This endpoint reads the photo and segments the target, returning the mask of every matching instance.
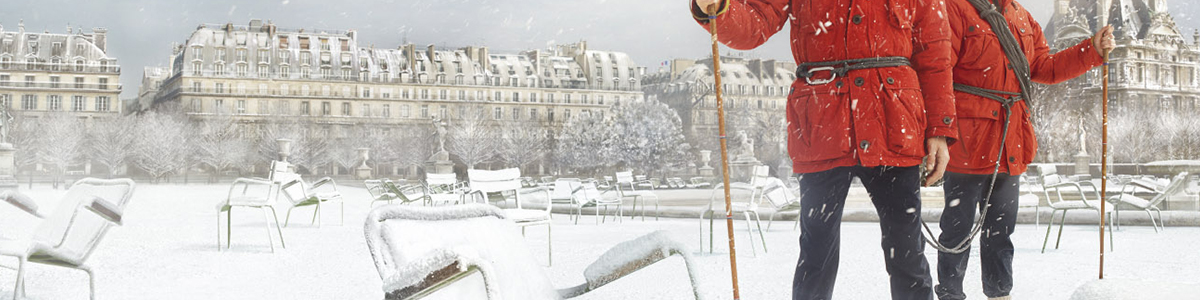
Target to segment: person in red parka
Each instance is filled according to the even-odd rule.
[[[790,1],[786,0],[689,0],[695,20],[707,29],[712,18],[716,21],[719,41],[734,49],[751,49],[760,45],[790,22],[790,44],[798,69],[787,103],[788,147],[795,173],[801,175],[800,254],[793,280],[793,299],[831,299],[839,262],[841,217],[852,178],[858,177],[870,195],[881,220],[882,244],[893,299],[933,299],[932,282],[919,224],[921,204],[918,194],[921,181],[932,182],[940,178],[948,160],[948,146],[957,139],[950,59],[950,33],[942,1],[902,0],[857,1],[847,0]],[[918,166],[928,152],[929,177],[921,178]]]
[[[951,147],[950,160],[944,186],[946,204],[940,222],[940,243],[952,248],[969,236],[974,222],[976,210],[987,208],[979,238],[983,289],[985,295],[992,299],[1009,299],[1012,286],[1012,262],[1014,250],[1010,237],[1014,229],[1018,210],[1019,178],[1036,153],[1037,145],[1027,103],[1021,99],[1021,86],[997,35],[970,0],[946,0],[953,48],[955,94],[960,140]],[[1039,25],[1025,9],[1013,0],[983,0],[991,3],[1007,23],[1008,29],[1028,62],[1029,78],[1034,82],[1054,84],[1076,77],[1103,63],[1102,53],[1106,53],[1114,47],[1111,27],[1104,27],[1093,38],[1051,55]],[[970,251],[958,254],[939,252],[937,296],[943,300],[966,299],[962,286]],[[1011,103],[1009,108],[991,97],[998,97]],[[1006,121],[1008,128],[1006,139],[1001,143]],[[1034,99],[1031,101],[1052,101],[1056,99]]]

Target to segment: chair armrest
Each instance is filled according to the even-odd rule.
[[[18,208],[30,214],[39,218],[45,218],[38,211],[38,207],[35,201],[28,196],[18,192],[9,190],[11,191],[6,191],[0,194],[0,198]]]
[[[336,184],[336,183],[332,178],[328,177],[323,177],[317,181],[312,185],[312,189],[315,189],[327,184],[331,186],[334,191],[337,191]]]
[[[1088,207],[1092,207],[1092,204],[1088,203],[1085,192],[1081,185],[1076,182],[1065,182],[1061,183],[1045,186],[1043,186],[1043,189],[1048,189],[1053,188],[1060,196],[1058,201],[1054,201],[1048,197],[1047,202],[1062,202],[1061,195],[1061,188],[1066,187],[1073,187],[1080,194],[1082,202]],[[1097,200],[1103,200],[1102,198]]]
[[[282,185],[281,188],[282,189],[287,189],[294,185],[298,184],[302,181],[300,179],[296,179]]]
[[[122,225],[123,212],[117,205],[101,198],[97,197],[93,197],[84,207],[89,211],[94,213],[112,223],[118,225]]]

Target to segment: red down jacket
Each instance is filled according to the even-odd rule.
[[[954,82],[998,91],[1017,92],[1021,89],[1012,70],[1007,68],[1008,60],[990,26],[967,0],[947,0],[950,28],[953,33]],[[971,174],[991,174],[996,164],[1004,122],[1004,112],[999,102],[967,93],[955,92],[960,141],[951,147],[948,171]],[[1009,27],[1020,44],[1030,64],[1031,79],[1038,83],[1055,84],[1078,76],[1104,62],[1089,40],[1051,55],[1040,26],[1023,7],[1012,0],[998,0]],[[1014,175],[1023,173],[1036,154],[1037,144],[1026,103],[1022,101],[1013,106],[1009,132],[1005,146],[1005,157],[999,172]],[[1033,101],[1055,101],[1055,99],[1033,99]]]
[[[950,57],[951,39],[942,2],[931,0],[884,0],[862,1],[840,0],[805,1],[773,0],[726,0],[721,3],[717,18],[719,41],[734,49],[752,49],[764,43],[790,20],[791,46],[795,61],[799,63],[832,61],[862,58],[899,56],[909,58],[912,66],[855,70],[827,84],[810,85],[803,78],[794,82],[788,99],[787,116],[789,123],[788,146],[795,173],[818,172],[842,166],[913,166],[919,164],[926,152],[925,137],[945,136],[952,144],[958,136],[956,129]],[[707,29],[707,16],[692,1],[692,11],[698,22]]]

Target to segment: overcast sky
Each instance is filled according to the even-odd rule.
[[[354,29],[359,31],[360,46],[397,47],[406,40],[418,45],[433,44],[446,47],[477,45],[488,46],[495,53],[515,53],[522,50],[587,40],[590,48],[626,52],[637,62],[653,72],[663,61],[673,58],[697,58],[710,55],[708,34],[692,21],[686,0],[279,0],[266,1],[224,0],[189,1],[143,0],[5,0],[6,4],[0,11],[0,22],[7,31],[15,31],[18,19],[24,19],[27,31],[65,32],[68,24],[76,28],[104,27],[109,29],[109,55],[118,58],[122,66],[123,99],[135,97],[144,66],[166,66],[171,43],[181,43],[202,23],[232,23],[244,26],[252,18],[274,21],[279,27],[319,29]],[[754,51],[742,52],[746,56],[791,60],[785,31]],[[1181,26],[1196,29],[1196,22],[1186,13],[1200,10],[1188,1],[1169,1]],[[1028,8],[1039,22],[1046,24],[1052,12],[1051,0],[1019,1]],[[1185,34],[1190,41],[1190,28]]]

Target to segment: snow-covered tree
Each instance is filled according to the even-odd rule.
[[[38,163],[38,137],[41,133],[37,119],[26,117],[21,114],[15,114],[10,124],[8,141],[15,148],[14,157],[14,167],[18,170],[24,169],[28,170],[30,187],[32,188],[32,180],[33,166]]]
[[[507,165],[524,169],[528,165],[541,159],[544,157],[549,143],[549,137],[547,131],[543,127],[533,124],[528,124],[513,122],[505,125],[500,128],[501,134],[500,147],[498,155]]]
[[[257,143],[258,155],[266,161],[279,160],[279,150],[276,140],[282,138],[292,140],[290,152],[288,158],[288,162],[297,167],[301,171],[307,171],[311,174],[316,174],[317,168],[326,166],[333,161],[329,154],[329,143],[327,139],[328,134],[311,119],[303,119],[296,121],[281,121],[268,124],[258,133],[261,137]]]
[[[136,118],[131,116],[121,116],[94,120],[88,131],[89,148],[90,152],[89,156],[92,161],[105,166],[108,170],[107,178],[116,175],[116,171],[123,167],[128,163],[134,152],[134,146],[136,134],[133,129],[136,124]]]
[[[235,167],[244,162],[246,156],[251,155],[251,145],[249,140],[241,134],[240,127],[234,120],[231,114],[217,114],[193,123],[194,129],[190,131],[195,133],[195,139],[191,144],[194,149],[195,160],[199,163],[212,169],[210,181],[215,179],[221,172]]]
[[[636,100],[616,106],[613,113],[614,117],[613,131],[617,132],[615,148],[618,159],[630,168],[647,172],[664,172],[668,167],[680,164],[687,157],[680,157],[689,150],[684,138],[678,115],[666,105],[654,100]]]
[[[360,127],[345,127],[339,128],[340,132],[339,137],[329,145],[330,149],[329,151],[331,160],[339,167],[343,168],[350,172],[361,163],[361,157],[356,150],[366,145],[359,139],[362,138]]]
[[[84,143],[84,124],[80,119],[61,111],[49,112],[44,118],[39,119],[38,150],[38,158],[50,168],[55,188],[61,182],[64,174],[69,166],[79,162],[83,157],[82,147]]]
[[[461,117],[452,121],[449,125],[446,150],[455,156],[471,170],[478,164],[487,161],[494,156],[497,143],[496,133],[482,105],[475,105],[466,109]]]
[[[403,127],[393,133],[390,139],[390,144],[392,149],[396,149],[395,153],[394,160],[390,160],[399,168],[410,168],[422,166],[425,162],[429,160],[436,150],[437,143],[433,138],[433,130],[428,126],[414,125]]]
[[[1110,144],[1112,148],[1113,162],[1120,163],[1145,163],[1154,159],[1155,151],[1147,151],[1147,149],[1157,149],[1151,146],[1159,142],[1155,134],[1156,118],[1155,113],[1146,107],[1138,106],[1128,106],[1110,117]]]
[[[136,125],[137,138],[134,144],[134,164],[153,178],[156,182],[168,175],[182,169],[187,165],[186,158],[190,148],[185,134],[187,126],[183,120],[177,116],[156,112],[149,112],[139,117]]]
[[[555,157],[559,165],[593,174],[601,168],[613,165],[618,149],[617,145],[618,137],[611,120],[606,118],[599,114],[585,111],[571,117],[564,125],[557,139]]]

